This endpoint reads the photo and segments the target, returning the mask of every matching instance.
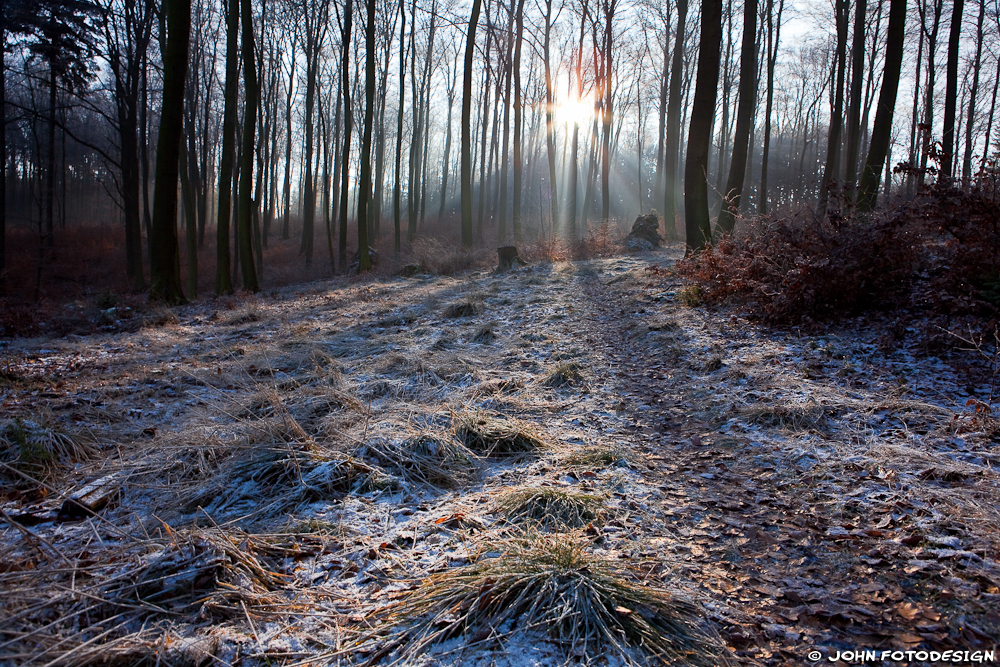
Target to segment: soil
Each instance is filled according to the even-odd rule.
[[[261,295],[221,299],[180,307],[135,332],[12,340],[0,347],[0,419],[68,437],[80,445],[78,460],[46,461],[44,475],[6,447],[0,472],[0,664],[162,664],[297,665],[393,659],[378,652],[378,613],[431,574],[489,556],[522,527],[502,515],[499,500],[511,487],[549,487],[596,494],[605,500],[603,518],[566,535],[602,558],[627,563],[642,583],[694,599],[740,665],[803,665],[817,649],[825,663],[839,651],[991,651],[1000,641],[999,428],[990,413],[989,387],[953,361],[928,355],[913,336],[887,342],[871,320],[858,319],[806,333],[762,328],[729,309],[695,308],[669,266],[682,252],[675,247],[637,255],[535,265],[498,275],[482,271],[459,277],[423,275],[354,283],[309,283]],[[399,455],[406,443],[455,439],[455,424],[471,415],[509,425],[545,444],[522,455],[484,457],[418,474]],[[437,647],[423,658],[427,664],[500,665],[612,664],[605,654],[578,655],[524,628],[503,628],[495,640],[467,648],[460,637]],[[595,449],[628,453],[602,462],[574,456]]]

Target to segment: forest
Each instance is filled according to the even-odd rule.
[[[1000,135],[1000,1],[976,0],[4,0],[0,193],[0,667],[405,665],[493,667],[995,663],[1000,646]]]

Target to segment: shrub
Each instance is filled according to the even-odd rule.
[[[931,186],[912,202],[887,206],[869,216],[836,213],[821,221],[801,214],[787,219],[761,218],[746,221],[737,237],[726,237],[678,265],[681,274],[698,285],[705,303],[735,302],[752,315],[772,324],[791,324],[878,309],[909,308],[949,317],[966,315],[995,317],[1000,306],[1000,190],[997,185],[1000,174],[990,173],[964,188],[945,184]]]

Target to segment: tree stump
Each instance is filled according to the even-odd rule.
[[[498,256],[498,265],[494,273],[501,273],[515,268],[515,264],[523,266],[528,264],[519,257],[516,246],[504,246],[497,248]]]

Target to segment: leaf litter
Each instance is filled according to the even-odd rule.
[[[959,362],[929,355],[913,340],[888,350],[861,320],[813,333],[766,330],[726,311],[701,309],[668,267],[680,253],[672,248],[659,253],[535,266],[502,275],[419,276],[366,283],[315,283],[255,297],[232,297],[178,308],[135,333],[12,341],[2,351],[0,397],[6,423],[0,523],[0,664],[281,664],[392,662],[471,665],[627,664],[655,660],[687,664],[797,665],[811,648],[990,648],[1000,640],[996,423],[978,409],[983,397]],[[16,424],[45,430],[44,471],[23,465]],[[667,608],[682,611],[681,621],[665,621]],[[70,499],[81,512],[59,514]]]

